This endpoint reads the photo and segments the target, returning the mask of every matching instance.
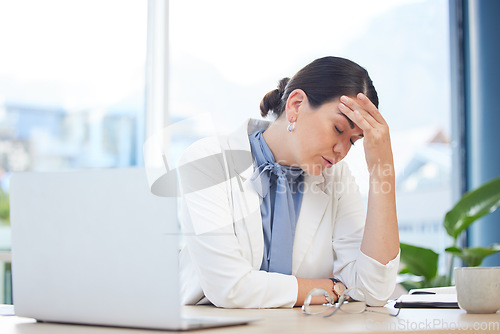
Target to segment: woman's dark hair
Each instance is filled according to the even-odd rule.
[[[350,60],[343,58],[330,56],[317,59],[312,62],[303,68],[291,78],[284,78],[278,83],[278,88],[266,94],[262,100],[260,105],[261,115],[265,118],[271,111],[278,119],[283,112],[290,93],[296,89],[300,89],[304,91],[311,106],[316,108],[343,95],[354,96],[361,92],[367,96],[377,108],[379,103],[377,93],[369,76],[367,71],[362,67]]]

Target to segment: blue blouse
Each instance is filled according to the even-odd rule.
[[[256,162],[257,167],[251,179],[252,184],[260,196],[262,201],[260,205],[263,226],[264,240],[264,252],[261,270],[286,274],[291,274],[292,270],[293,241],[303,195],[303,170],[297,167],[283,166],[275,162],[275,159],[262,134],[264,130],[259,130],[249,136],[251,150]]]

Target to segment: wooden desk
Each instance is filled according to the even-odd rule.
[[[396,332],[411,333],[415,332],[436,333],[500,333],[500,313],[489,315],[472,315],[458,309],[402,309],[398,317],[392,317],[388,315],[370,312],[359,314],[348,314],[339,312],[330,318],[324,318],[302,315],[300,308],[288,309],[245,310],[241,309],[220,309],[210,306],[186,306],[185,311],[186,315],[197,316],[253,317],[263,319],[249,325],[193,331],[203,333],[298,333],[326,333],[330,332],[341,333],[381,333]],[[0,334],[101,334],[141,334],[166,333],[162,331],[142,330],[42,323],[37,323],[31,319],[12,317],[0,317]]]

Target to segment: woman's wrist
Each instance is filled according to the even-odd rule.
[[[331,296],[336,300],[336,295],[334,294],[333,289],[334,285],[332,279],[313,279],[301,278],[297,277],[298,289],[298,294],[295,306],[299,306],[303,305],[303,303],[307,295],[312,289],[316,288],[320,288],[326,290],[329,294]],[[312,299],[311,304],[321,304],[325,302],[324,297],[317,296]]]
[[[337,301],[344,292],[346,290],[346,286],[339,280],[334,277],[332,277],[328,278],[332,281],[332,288],[331,290],[333,293],[334,300]]]

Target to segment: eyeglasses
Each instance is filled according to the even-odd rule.
[[[349,288],[342,293],[336,303],[327,291],[319,288],[315,288],[310,291],[307,296],[302,307],[303,313],[310,315],[320,315],[324,317],[329,317],[336,313],[339,309],[347,313],[361,313],[365,311],[388,314],[392,316],[399,316],[400,308],[395,311],[385,308],[378,310],[371,308],[367,308],[365,295],[359,288]],[[324,299],[325,303],[316,305],[310,303],[317,299]]]

